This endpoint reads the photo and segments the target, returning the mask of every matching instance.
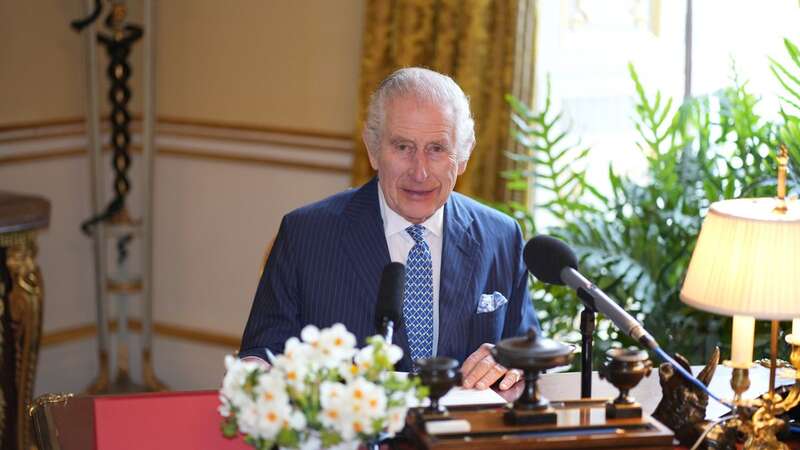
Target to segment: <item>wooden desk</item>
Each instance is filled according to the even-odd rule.
[[[219,403],[217,391],[141,394],[112,396],[79,396],[69,399],[50,398],[34,410],[37,438],[43,438],[40,442],[40,450],[58,449],[63,450],[120,450],[148,448],[165,448],[203,450],[221,449],[242,450],[249,448],[240,440],[227,440],[222,437],[219,427],[221,419],[217,411]],[[580,373],[550,373],[541,377],[540,386],[543,394],[553,401],[579,399]],[[652,374],[631,392],[642,403],[644,411],[651,413],[662,396],[657,373]],[[595,375],[593,386],[594,397],[614,397],[618,394],[613,387]],[[715,378],[722,384],[728,383],[729,374],[721,369]],[[754,369],[754,384],[765,378],[760,369]]]

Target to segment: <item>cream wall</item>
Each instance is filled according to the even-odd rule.
[[[158,67],[159,112],[164,115],[295,128],[351,133],[355,119],[362,9],[361,1],[336,1],[252,0],[229,2],[201,0],[197,1],[158,1],[159,37]]]
[[[80,14],[80,3],[76,1],[48,0],[29,2],[14,0],[0,0],[0,125],[6,124],[57,119],[82,115],[85,108],[82,98],[85,91],[83,82],[81,38],[70,29],[68,21]]]
[[[155,248],[154,307],[155,321],[236,338],[244,326],[267,243],[275,234],[283,213],[348,187],[356,104],[363,8],[363,1],[254,1],[173,0],[156,2],[157,111],[165,121],[195,123],[185,130],[159,121],[155,175]],[[91,242],[78,232],[79,222],[90,215],[88,169],[84,135],[78,121],[85,113],[83,39],[68,27],[68,21],[80,16],[84,1],[43,0],[35,2],[0,0],[0,190],[37,193],[50,198],[53,208],[51,228],[40,236],[39,259],[46,289],[44,331],[49,336],[95,323]],[[174,389],[215,388],[222,373],[222,356],[234,348],[156,334],[154,353],[157,374]],[[42,348],[36,392],[80,391],[97,372],[95,338],[87,336]],[[133,113],[141,111],[141,44],[133,51]],[[136,155],[132,166],[133,188],[130,204],[135,217],[139,213],[138,181],[142,171]],[[141,22],[141,2],[130,0],[132,20]],[[59,132],[51,122],[69,121],[72,132]],[[138,376],[138,361],[133,361],[134,376]]]

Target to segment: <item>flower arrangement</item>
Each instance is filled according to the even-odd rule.
[[[395,363],[402,357],[402,350],[379,336],[368,337],[366,347],[357,350],[355,337],[341,323],[321,330],[313,326],[305,326],[299,338],[293,337],[286,341],[284,353],[271,359],[271,370],[255,362],[247,362],[228,355],[225,362],[227,370],[220,393],[221,405],[218,410],[223,417],[222,433],[231,439],[243,434],[246,443],[259,450],[273,447],[309,449],[313,448],[354,449],[362,442],[375,442],[380,438],[392,437],[404,427],[408,408],[417,405],[427,392],[417,379],[392,372]]]

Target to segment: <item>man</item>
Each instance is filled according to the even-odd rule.
[[[509,389],[520,377],[520,373],[496,364],[489,353],[493,343],[503,338],[521,335],[537,323],[527,289],[527,274],[522,259],[523,242],[519,226],[510,218],[453,191],[457,177],[463,173],[476,139],[467,97],[451,78],[426,69],[407,67],[390,75],[372,96],[363,137],[372,167],[377,171],[377,177],[358,189],[340,193],[287,214],[282,222],[255,297],[242,342],[241,357],[256,356],[265,359],[267,351],[282,352],[284,342],[308,323],[322,328],[341,321],[363,345],[365,337],[376,334],[374,316],[379,281],[384,266],[393,260],[407,264],[402,326],[395,333],[394,342],[404,349],[404,358],[398,364],[398,370],[410,370],[414,359],[438,355],[452,357],[461,361],[465,387],[487,388],[502,377],[500,389]]]

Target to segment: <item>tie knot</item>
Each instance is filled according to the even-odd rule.
[[[424,241],[423,237],[425,229],[425,227],[418,224],[407,227],[405,231],[409,234],[416,243],[420,243]]]

